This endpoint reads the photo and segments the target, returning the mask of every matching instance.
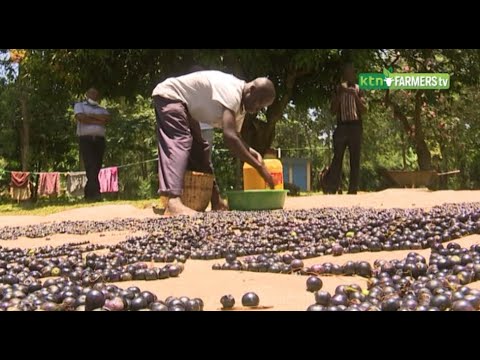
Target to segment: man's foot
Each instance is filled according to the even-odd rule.
[[[229,210],[228,206],[225,200],[220,198],[218,201],[212,202],[212,211],[225,211]]]
[[[171,216],[177,216],[182,215],[191,216],[196,215],[199,213],[198,212],[184,205],[181,201],[179,197],[174,197],[176,198],[169,198],[165,211],[165,213]]]
[[[356,195],[357,193],[357,191],[348,191],[348,194],[351,195]]]

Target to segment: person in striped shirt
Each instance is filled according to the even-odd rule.
[[[334,194],[338,191],[341,178],[343,158],[346,149],[348,146],[350,157],[350,166],[349,187],[348,194],[356,194],[358,189],[360,168],[360,159],[362,135],[363,128],[362,123],[362,116],[367,112],[367,105],[363,91],[360,90],[356,82],[356,76],[355,69],[352,63],[347,63],[344,67],[341,84],[338,85],[332,99],[331,105],[331,109],[337,118],[337,125],[333,136],[334,156],[331,164],[327,171],[325,171],[322,180],[322,188],[325,193]]]

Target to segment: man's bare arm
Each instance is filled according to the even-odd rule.
[[[224,109],[223,118],[223,135],[225,144],[236,157],[254,167],[263,178],[269,186],[269,187],[273,189],[275,184],[271,175],[259,158],[252,153],[244,144],[242,140],[237,133],[235,121],[235,117],[232,111],[228,109]]]
[[[362,114],[366,113],[368,109],[365,97],[364,97],[363,93],[359,92],[361,93],[356,92],[355,95],[355,101],[356,105],[360,112]]]

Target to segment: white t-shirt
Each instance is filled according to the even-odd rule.
[[[174,78],[169,78],[157,85],[153,91],[152,96],[160,96],[168,99],[181,101],[185,103],[192,118],[200,122],[211,126],[215,128],[223,128],[222,119],[224,108],[231,110],[235,114],[236,126],[238,133],[241,130],[245,115],[245,111],[242,105],[242,96],[245,85],[245,81],[238,79],[232,75],[217,71],[201,71]]]

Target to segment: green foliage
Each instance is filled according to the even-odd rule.
[[[0,194],[2,193],[2,189],[5,189],[8,184],[9,180],[9,173],[5,170],[7,166],[8,163],[7,162],[4,158],[0,157]]]
[[[335,120],[329,110],[329,106],[328,102],[323,102],[321,106],[308,110],[304,110],[291,104],[287,108],[286,112],[282,120],[277,123],[276,136],[274,143],[274,148],[280,148],[282,158],[288,157],[299,158],[309,158],[312,162],[312,171],[313,187],[317,186],[315,179],[317,179],[318,175],[325,165],[329,163],[333,154],[331,140],[335,126]]]
[[[153,107],[150,99],[137,96],[136,101],[132,103],[122,100],[115,102],[110,101],[106,102],[106,106],[112,115],[112,119],[107,128],[107,138],[106,153],[104,159],[104,166],[130,165],[119,169],[120,195],[124,199],[144,198],[156,197],[158,186],[157,161],[145,162],[157,157],[157,151],[155,127],[155,117]]]

